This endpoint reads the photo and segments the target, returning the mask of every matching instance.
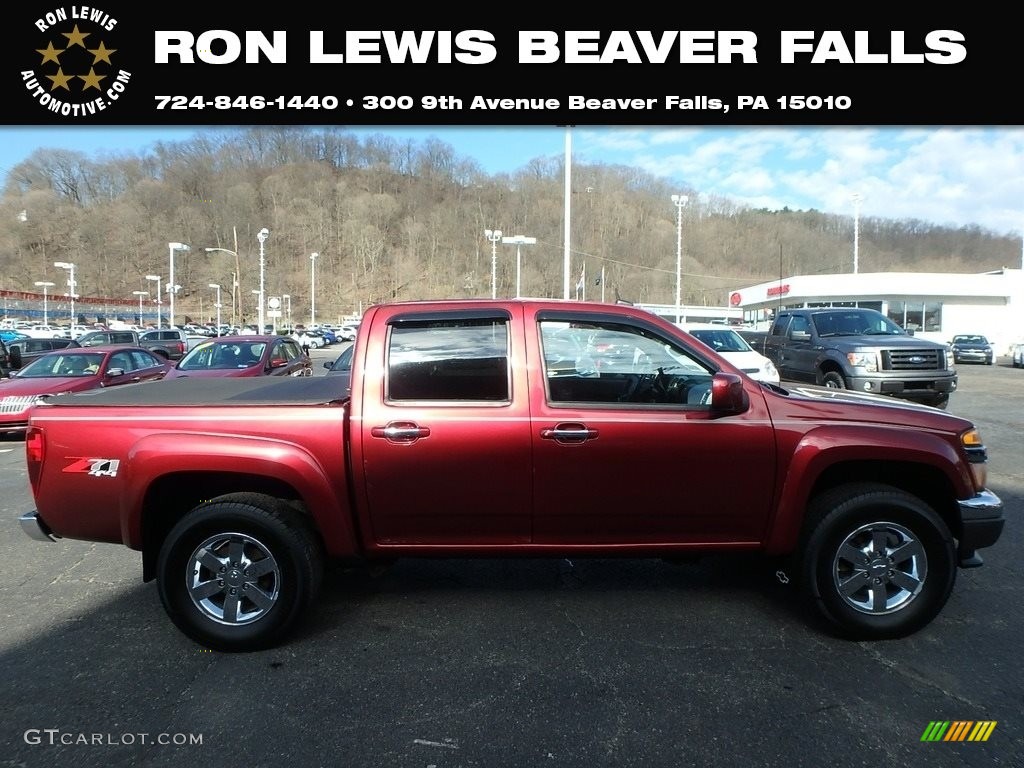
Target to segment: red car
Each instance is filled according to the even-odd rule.
[[[137,347],[105,346],[86,348],[72,348],[46,353],[12,374],[11,378],[0,381],[0,434],[24,432],[27,426],[29,410],[40,398],[45,396],[161,379],[166,375],[168,364],[147,350]]]
[[[294,339],[275,335],[242,335],[215,338],[197,345],[178,361],[168,372],[167,378],[199,377],[302,376],[312,376],[312,365],[309,357]]]

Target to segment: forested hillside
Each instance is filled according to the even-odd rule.
[[[290,294],[295,317],[309,313],[312,253],[316,253],[316,313],[325,320],[383,300],[443,297],[483,297],[491,294],[491,243],[484,238],[485,228],[537,238],[537,244],[522,247],[522,293],[534,296],[562,296],[564,178],[563,157],[534,158],[513,175],[491,176],[442,141],[398,142],[382,134],[363,141],[342,129],[281,127],[232,133],[212,131],[185,142],[160,144],[144,155],[91,157],[61,149],[40,150],[10,171],[0,206],[0,289],[31,291],[35,281],[50,280],[62,287],[68,276],[53,261],[75,262],[79,295],[132,298],[132,291],[152,289],[145,274],[168,275],[168,242],[186,242],[192,249],[175,257],[179,312],[199,314],[200,298],[209,308],[212,282],[229,290],[237,267],[242,312],[251,319],[259,274],[258,231],[266,226],[265,281],[267,296]],[[853,218],[811,211],[749,209],[628,167],[572,164],[571,228],[572,284],[586,263],[587,297],[635,301],[674,303],[677,212],[670,195],[688,193],[692,203],[683,209],[683,303],[724,305],[732,289],[786,275],[852,271]],[[925,222],[860,217],[859,271],[929,271],[978,272],[1020,263],[1020,238],[972,227],[952,229]],[[515,294],[515,246],[498,244],[497,295]],[[604,269],[604,286],[594,283]]]

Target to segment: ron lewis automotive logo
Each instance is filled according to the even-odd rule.
[[[118,102],[131,79],[131,73],[118,66],[119,58],[124,58],[117,40],[117,19],[102,9],[86,5],[71,5],[50,10],[35,19],[30,34],[15,36],[29,49],[24,58],[32,64],[20,71],[21,79],[31,98],[43,109],[55,116],[84,119],[99,114]]]

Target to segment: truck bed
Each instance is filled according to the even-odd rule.
[[[47,399],[46,404],[52,406],[160,406],[231,405],[246,406],[269,405],[320,405],[347,399],[349,391],[337,377],[321,376],[315,377],[189,378],[183,378],[135,384],[56,396]]]

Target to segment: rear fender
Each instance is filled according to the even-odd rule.
[[[308,510],[329,554],[338,556],[353,554],[357,547],[351,511],[348,507],[347,479],[329,477],[320,462],[304,448],[293,443],[261,437],[171,433],[142,437],[129,451],[126,463],[130,474],[119,512],[123,540],[130,548],[143,549],[142,522],[144,501],[148,490],[159,478],[182,473],[255,474],[276,480],[293,488]]]

